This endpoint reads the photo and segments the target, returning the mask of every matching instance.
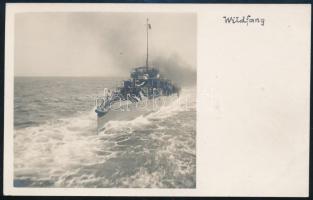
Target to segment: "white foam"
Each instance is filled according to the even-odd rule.
[[[114,154],[99,156],[97,151],[103,151],[103,146],[105,142],[100,140],[96,134],[95,130],[96,122],[96,117],[94,113],[89,112],[77,117],[58,120],[57,123],[49,122],[40,126],[15,130],[14,148],[15,174],[19,176],[28,173],[33,173],[34,178],[38,179],[53,175],[54,171],[62,171],[64,174],[67,169],[72,169],[76,166],[99,163],[115,155]]]
[[[136,127],[141,127],[143,126],[151,123],[152,122],[148,120],[148,118],[141,115],[141,116],[138,117],[132,120],[126,121],[110,121],[106,123],[104,127],[106,131],[105,131],[104,135],[105,134],[109,132],[112,132],[112,130],[123,129],[127,128],[129,129],[138,128]]]

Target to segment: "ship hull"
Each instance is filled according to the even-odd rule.
[[[145,99],[141,101],[133,103],[133,102],[128,101],[124,101],[116,102],[111,106],[109,110],[103,113],[98,113],[97,116],[97,131],[98,133],[102,132],[105,133],[106,129],[105,125],[110,121],[129,121],[135,119],[140,116],[145,116],[153,112],[157,111],[163,107],[167,106],[178,98],[179,97],[175,94],[176,95],[166,96],[162,96],[150,99]]]

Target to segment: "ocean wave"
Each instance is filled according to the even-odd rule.
[[[171,187],[195,187],[195,99],[186,109],[186,102],[173,102],[157,111],[130,121],[112,121],[106,124],[109,131],[101,135],[96,135],[96,115],[93,110],[81,113],[74,117],[62,118],[48,121],[43,124],[31,127],[16,129],[14,135],[14,168],[15,186],[20,187]],[[186,97],[194,98],[194,90],[187,90],[182,93],[180,100]]]

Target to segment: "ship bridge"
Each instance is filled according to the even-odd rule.
[[[131,73],[131,78],[134,79],[158,79],[160,76],[158,68],[157,70],[156,68],[143,66],[144,67],[140,67],[134,68],[132,72]]]

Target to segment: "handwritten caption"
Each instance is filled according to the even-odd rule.
[[[223,16],[224,22],[224,23],[229,24],[246,24],[246,26],[249,26],[249,24],[258,24],[262,26],[266,25],[265,24],[265,18],[255,17],[250,16],[252,15],[247,15],[245,16]]]

